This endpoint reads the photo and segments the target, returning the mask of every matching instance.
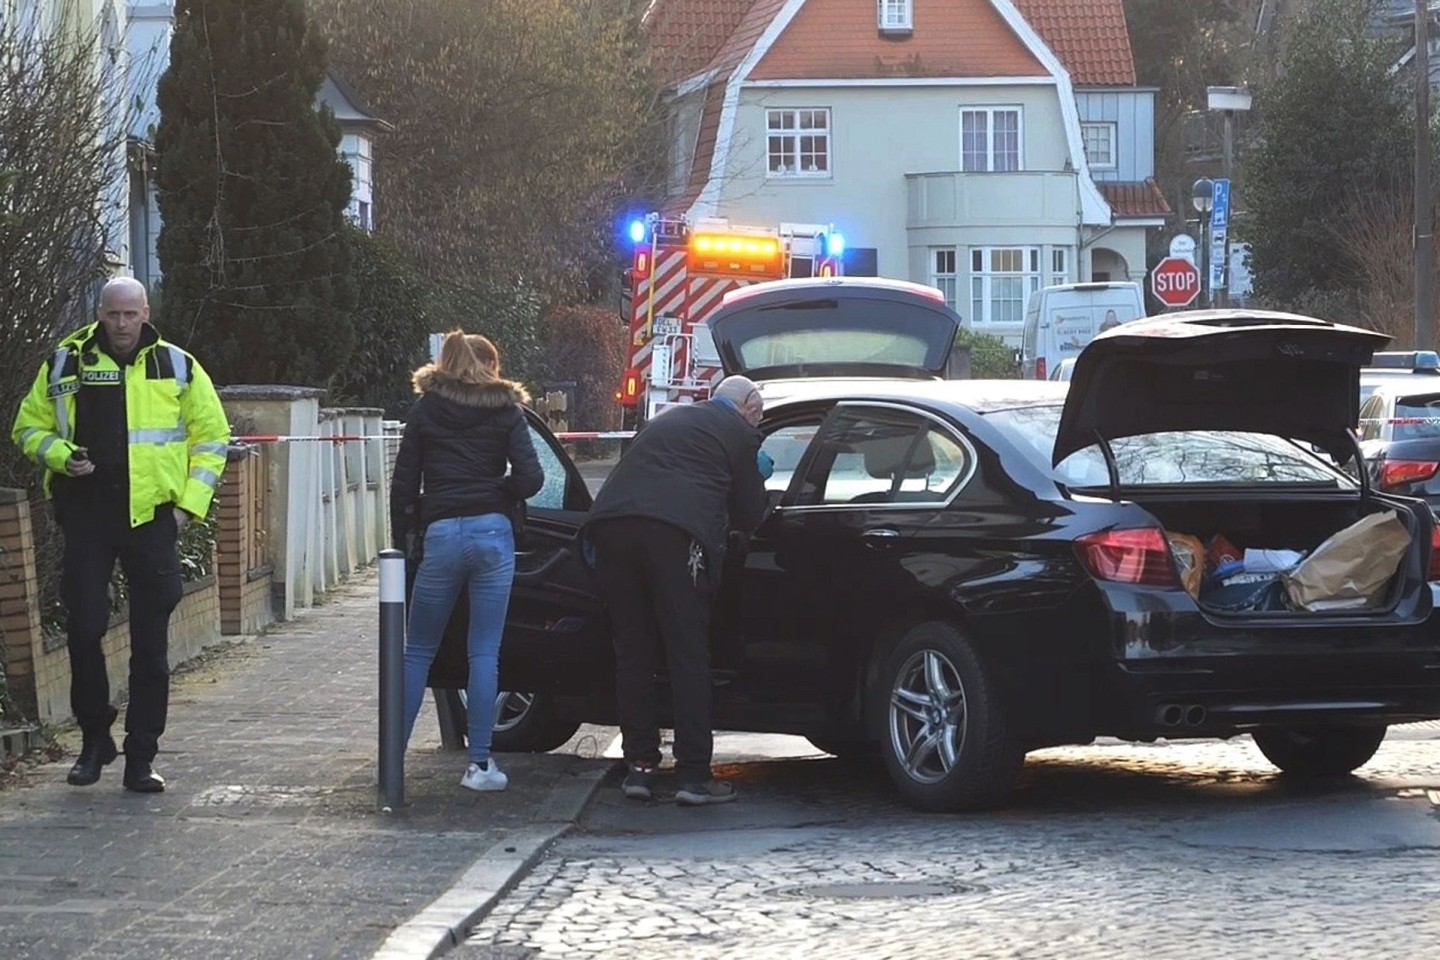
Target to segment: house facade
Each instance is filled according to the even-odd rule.
[[[756,225],[830,224],[847,238],[846,270],[934,284],[973,329],[1017,340],[1028,295],[1041,285],[1078,280],[1143,278],[1147,232],[1162,226],[1169,211],[1153,180],[1153,90],[1136,86],[1121,0],[656,0],[646,17],[657,67],[670,82],[670,213]]]
[[[37,35],[50,38],[72,36],[96,43],[95,83],[111,98],[102,108],[107,121],[121,124],[129,61],[124,40],[126,25],[126,0],[0,0],[0,19],[17,25],[22,33],[33,32]],[[113,162],[118,174],[101,197],[97,197],[105,236],[101,240],[109,268],[117,274],[129,273],[132,257],[127,226],[129,217],[127,179],[124,173],[124,154],[118,150]],[[123,130],[118,127],[105,133],[103,142],[123,142]]]

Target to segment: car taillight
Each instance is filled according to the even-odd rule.
[[[1440,520],[1435,520],[1432,525],[1431,546],[1431,552],[1428,566],[1427,579],[1433,581],[1440,581]]]
[[[1076,542],[1076,550],[1082,562],[1092,575],[1102,580],[1154,586],[1178,586],[1179,582],[1172,560],[1167,540],[1159,527],[1113,530],[1081,536]]]
[[[1043,380],[1047,379],[1047,363],[1045,357],[1037,357],[1035,363],[1035,378],[1039,380]]]
[[[1382,463],[1378,483],[1381,489],[1390,490],[1413,483],[1424,482],[1433,478],[1440,469],[1440,462],[1405,460],[1387,460]]]

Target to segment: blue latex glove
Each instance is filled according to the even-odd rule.
[[[771,478],[774,472],[774,462],[772,456],[762,449],[757,452],[757,467],[763,479],[768,480]]]

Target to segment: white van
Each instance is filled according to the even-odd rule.
[[[1049,286],[1032,293],[1028,302],[1022,334],[1021,356],[1022,378],[1046,380],[1063,359],[1075,357],[1102,329],[1145,316],[1143,294],[1139,284],[1131,282],[1085,282]]]

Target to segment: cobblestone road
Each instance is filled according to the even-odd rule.
[[[899,805],[879,769],[822,759],[746,763],[728,770],[745,792],[742,803],[704,810],[626,803],[611,787],[597,802],[583,830],[564,841],[479,925],[457,955],[472,960],[597,956],[621,958],[831,958],[986,957],[1109,958],[1435,956],[1440,949],[1440,824],[1426,788],[1440,787],[1440,746],[1434,729],[1411,729],[1394,734],[1362,776],[1326,787],[1296,788],[1275,775],[1248,738],[1223,743],[1073,748],[1032,754],[1012,807],[986,815],[926,816]]]

